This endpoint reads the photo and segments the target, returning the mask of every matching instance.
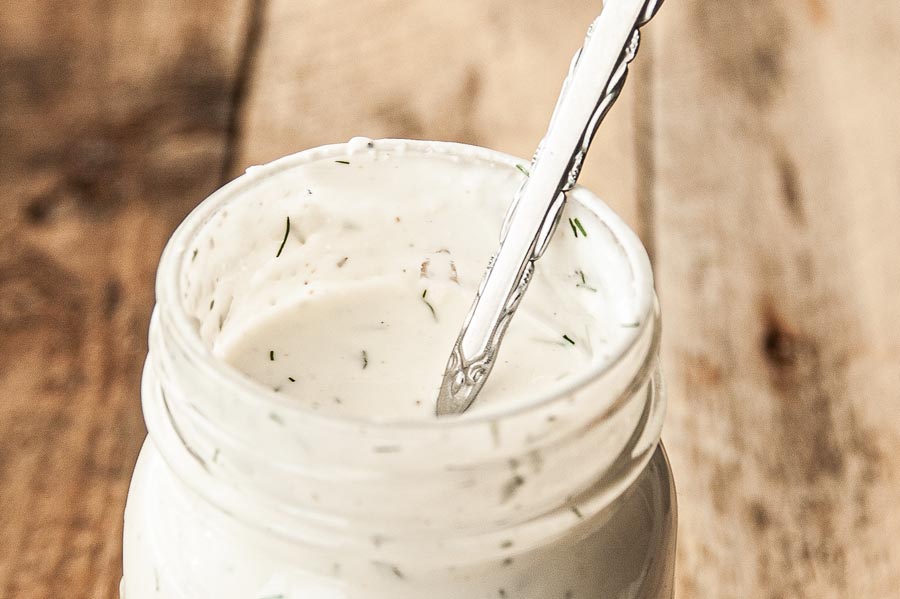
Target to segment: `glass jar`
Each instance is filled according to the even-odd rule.
[[[308,150],[249,172],[209,197],[178,227],[161,258],[157,282],[157,304],[150,326],[150,347],[142,384],[143,411],[149,433],[133,475],[125,516],[123,597],[187,599],[525,599],[668,598],[672,596],[676,509],[671,473],[659,440],[666,401],[658,364],[659,320],[649,261],[638,239],[614,213],[587,190],[576,187],[569,199],[597,213],[616,241],[631,278],[630,292],[642,317],[609,364],[578,374],[551,393],[461,417],[422,422],[376,421],[316,413],[251,380],[211,355],[191,288],[214,288],[228,260],[227,252],[207,263],[197,259],[197,246],[205,228],[233,202],[252,197],[255,188],[269,177],[315,160],[333,160],[346,152],[346,144]],[[439,151],[513,169],[520,160],[481,148],[436,142],[384,141],[411,153]]]

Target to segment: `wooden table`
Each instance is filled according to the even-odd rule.
[[[322,0],[86,1],[66,3],[32,0],[12,3],[0,12],[0,481],[0,598],[116,598],[122,513],[130,472],[144,433],[138,391],[157,255],[174,226],[205,195],[252,163],[356,134],[462,140],[527,156],[543,131],[568,60],[600,3],[587,1],[419,0],[338,3]],[[827,0],[670,0],[649,28],[625,94],[602,129],[583,178],[634,225],[652,252],[665,322],[663,354],[670,395],[666,439],[680,489],[679,598],[888,598],[900,593],[900,272],[900,4]]]

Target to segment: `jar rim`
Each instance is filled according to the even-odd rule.
[[[252,379],[215,356],[201,338],[199,331],[182,305],[181,273],[193,238],[213,216],[232,199],[248,191],[268,177],[303,164],[347,155],[350,142],[319,146],[288,155],[263,165],[249,167],[246,172],[214,192],[196,206],[175,230],[164,249],[160,259],[156,281],[156,301],[160,318],[166,322],[173,339],[185,353],[196,358],[194,365],[208,381],[228,385],[240,399],[261,409],[268,408],[299,412],[309,424],[340,428],[364,426],[376,433],[390,433],[394,431],[447,431],[483,425],[537,410],[565,398],[617,368],[644,337],[647,327],[658,328],[652,270],[645,248],[633,230],[593,192],[579,185],[570,192],[601,218],[626,257],[631,272],[640,326],[630,328],[608,360],[590,366],[551,386],[523,397],[520,401],[491,406],[461,415],[423,420],[382,420],[315,411]],[[526,161],[505,153],[478,146],[454,142],[399,139],[371,140],[380,150],[456,155],[515,168]],[[655,356],[659,334],[655,331],[653,344],[631,378],[636,377]],[[617,404],[620,395],[605,397],[607,405],[598,407],[601,414]]]

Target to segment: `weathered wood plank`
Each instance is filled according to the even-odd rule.
[[[70,5],[39,1],[12,3],[0,12],[0,278],[0,590],[0,597],[116,597],[121,567],[121,517],[131,469],[144,434],[138,392],[157,256],[167,236],[183,215],[220,181],[241,35],[246,21],[246,2],[157,2],[81,2]]]
[[[62,10],[48,2],[22,2],[0,14],[0,318],[0,597],[114,596],[119,567],[121,509],[133,459],[142,436],[137,390],[157,252],[180,217],[218,182],[221,174],[295,150],[360,134],[455,139],[527,155],[543,131],[566,65],[596,6],[538,0],[525,9],[513,2],[374,2],[340,5],[311,1],[181,3],[159,1],[110,4],[97,1]],[[679,597],[888,597],[900,586],[900,558],[891,543],[900,531],[900,432],[900,370],[900,266],[894,229],[900,220],[900,159],[897,62],[900,48],[900,9],[875,1],[852,5],[834,1],[713,3],[685,0],[669,3],[648,30],[635,75],[596,143],[583,178],[638,227],[649,214],[666,325],[664,351],[671,396],[666,435],[680,490]],[[263,12],[258,46],[247,40],[249,5]]]
[[[240,142],[233,175],[249,165],[317,145],[344,141],[353,136],[426,138],[467,142],[491,147],[529,158],[546,127],[570,60],[592,19],[599,13],[600,4],[538,0],[525,6],[513,0],[444,2],[439,0],[334,4],[325,0],[269,0],[249,94],[241,115]],[[609,117],[591,151],[581,182],[594,188],[630,222],[637,225],[634,110],[635,89],[630,84]]]
[[[900,159],[897,58],[900,47],[900,7],[883,3],[741,1],[724,3],[694,0],[668,3],[656,24],[653,87],[655,141],[652,148],[655,177],[652,187],[657,275],[665,319],[664,359],[670,384],[670,412],[665,433],[679,488],[680,510],[678,597],[785,597],[801,598],[892,597],[900,586],[900,554],[894,548],[900,533],[900,369],[900,260],[900,242],[894,231],[900,220]]]

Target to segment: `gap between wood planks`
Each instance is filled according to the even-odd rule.
[[[224,144],[224,153],[219,183],[225,185],[231,178],[235,168],[239,145],[243,134],[242,117],[248,93],[251,86],[264,31],[268,0],[251,0],[247,6],[247,25],[243,36],[244,42],[240,53],[230,100],[229,114]]]

